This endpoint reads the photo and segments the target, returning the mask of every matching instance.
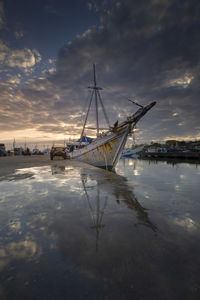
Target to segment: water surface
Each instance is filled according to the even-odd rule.
[[[122,159],[117,165],[116,174],[83,164],[78,167],[69,164],[61,166],[56,165],[22,169],[18,170],[14,173],[0,179],[0,299],[121,299],[200,299],[200,237],[199,233],[200,205],[199,197],[200,165],[184,163],[175,165],[164,162],[152,162],[141,160]]]

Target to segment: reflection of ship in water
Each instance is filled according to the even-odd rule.
[[[65,174],[65,166],[61,165],[63,166],[56,165],[52,165],[51,167],[52,175],[61,174]]]
[[[51,166],[51,171],[52,175],[61,174],[70,174],[70,171],[71,173],[74,169],[74,168],[69,166],[67,167],[63,165],[58,165],[56,164]]]
[[[128,185],[125,178],[114,173],[103,170],[86,169],[81,172],[81,178],[91,217],[93,223],[91,227],[96,229],[96,250],[98,250],[98,243],[100,235],[100,231],[105,227],[105,224],[102,224],[103,215],[106,208],[109,195],[113,196],[118,204],[125,204],[130,209],[136,212],[137,223],[134,225],[143,225],[148,227],[155,232],[157,231],[156,225],[152,223],[145,208],[142,206],[136,198],[131,189]],[[94,190],[95,192],[95,202],[94,199]],[[96,208],[93,207],[96,205]]]

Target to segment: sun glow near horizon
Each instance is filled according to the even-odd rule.
[[[28,143],[38,143],[41,141],[48,142],[60,140],[69,140],[76,139],[80,137],[80,132],[76,134],[70,135],[72,134],[58,133],[54,133],[39,131],[35,129],[22,129],[24,130],[20,130],[6,131],[1,133],[0,143],[11,143],[15,140],[19,143],[24,143],[25,141]]]
[[[25,145],[28,147],[33,147],[29,145],[38,145],[36,144],[43,145],[51,145],[55,143],[59,143],[62,141],[64,143],[71,140],[76,140],[80,138],[80,130],[77,131],[77,133],[71,134],[62,133],[58,133],[39,131],[35,128],[31,129],[30,128],[28,129],[8,131],[2,132],[0,140],[0,143],[4,143],[6,146],[7,150],[11,150],[13,147],[13,142],[17,143],[16,144],[16,147],[20,147]],[[189,141],[200,140],[200,134],[196,135],[198,136],[183,136],[185,137],[179,136],[167,136],[163,139],[163,143],[164,143],[168,140],[173,140],[182,141],[180,140]],[[135,144],[141,143],[146,144],[150,143],[151,141],[142,140],[141,138],[137,137],[136,133],[134,138]],[[160,142],[160,139],[153,139],[154,142]],[[133,140],[131,139],[133,138],[129,137],[128,141]],[[93,137],[95,136],[89,135],[87,135]]]

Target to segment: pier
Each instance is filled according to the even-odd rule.
[[[183,159],[187,159],[200,160],[200,152],[179,152],[175,151],[177,152],[141,152],[140,154],[140,158],[166,158]]]

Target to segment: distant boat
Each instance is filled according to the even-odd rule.
[[[23,148],[21,147],[16,148],[15,146],[14,150],[14,154],[15,156],[18,155],[22,155],[23,151]]]
[[[44,155],[45,154],[49,154],[50,152],[50,150],[51,149],[47,148],[43,150]]]
[[[144,146],[139,146],[141,147],[137,147],[133,149],[129,148],[124,148],[121,155],[121,158],[130,157],[136,157],[138,153],[142,151],[144,148]]]
[[[37,145],[35,145],[35,147],[32,151],[32,155],[42,155],[45,153],[41,151],[37,148]]]
[[[127,118],[124,122],[119,123],[116,121],[112,127],[110,124],[108,118],[100,93],[101,88],[97,86],[96,82],[95,65],[93,65],[94,81],[94,85],[90,87],[92,91],[90,102],[87,111],[83,127],[80,138],[80,141],[78,145],[70,147],[68,144],[69,154],[70,158],[78,160],[95,166],[104,168],[110,170],[114,169],[120,157],[126,143],[128,135],[132,132],[136,124],[157,102],[153,102],[148,105],[144,107],[136,103],[134,103],[140,107],[136,112],[129,116]],[[93,100],[95,100],[96,114],[96,128],[87,128],[96,130],[96,138],[89,141],[88,143],[82,142],[82,139],[84,135],[88,118],[88,116],[91,106]],[[102,110],[108,127],[102,129],[99,125],[99,105]],[[107,130],[104,132],[101,130]]]
[[[38,148],[34,148],[32,151],[33,156],[34,155],[38,155],[39,153],[39,149]]]

